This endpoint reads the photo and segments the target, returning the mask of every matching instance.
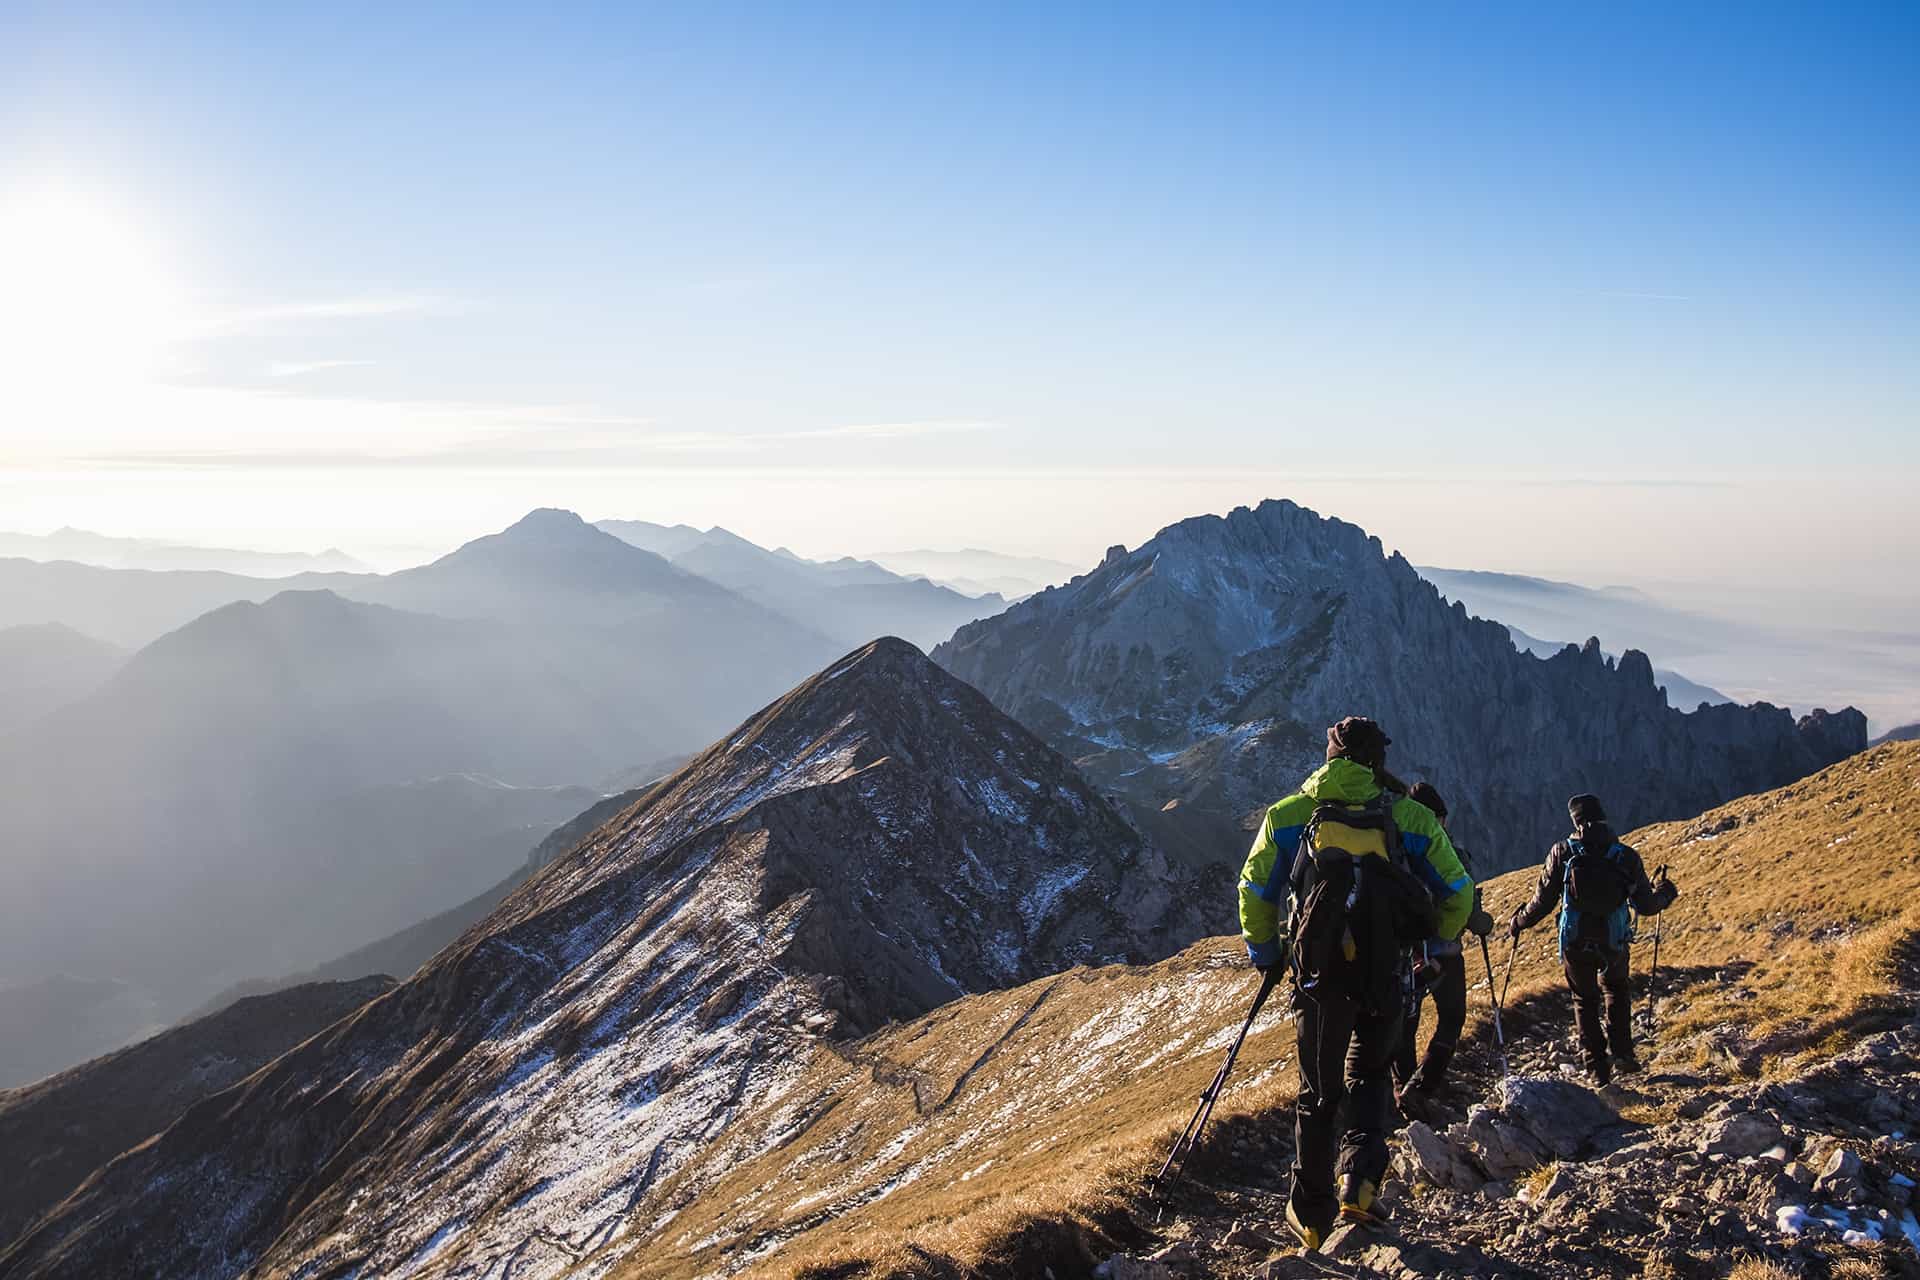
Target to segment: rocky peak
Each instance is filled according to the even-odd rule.
[[[1532,861],[1559,832],[1561,802],[1573,790],[1598,790],[1634,822],[1686,812],[1803,775],[1866,743],[1855,712],[1801,733],[1773,708],[1717,707],[1691,716],[1666,708],[1644,653],[1608,660],[1595,638],[1545,660],[1517,651],[1504,626],[1468,616],[1362,529],[1284,501],[1180,521],[1124,557],[1110,557],[1091,573],[959,631],[933,655],[1146,813],[1179,811],[1217,824],[1208,841],[1289,790],[1317,760],[1321,728],[1351,713],[1380,718],[1396,742],[1390,765],[1406,779],[1429,778],[1447,797],[1466,839],[1497,869]]]

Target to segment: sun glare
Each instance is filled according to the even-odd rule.
[[[58,187],[0,193],[0,376],[17,392],[24,384],[71,393],[108,383],[135,381],[151,376],[163,365],[170,347],[188,334],[191,319],[181,287],[135,218],[107,199]]]

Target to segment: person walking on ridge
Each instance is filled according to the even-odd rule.
[[[1587,1070],[1598,1088],[1610,1083],[1616,1071],[1625,1074],[1641,1070],[1632,1042],[1630,956],[1633,911],[1655,916],[1678,898],[1678,889],[1663,875],[1657,884],[1649,880],[1639,853],[1616,838],[1597,796],[1581,793],[1567,802],[1574,833],[1552,846],[1532,899],[1515,910],[1507,932],[1516,943],[1523,932],[1559,906],[1559,947]]]
[[[1307,1249],[1318,1249],[1338,1219],[1378,1221],[1374,1200],[1388,1163],[1386,1136],[1391,1097],[1391,1061],[1402,1030],[1411,974],[1411,948],[1431,936],[1457,937],[1473,906],[1473,886],[1438,819],[1386,772],[1387,736],[1373,720],[1350,716],[1327,730],[1326,760],[1297,790],[1268,809],[1243,868],[1239,888],[1239,913],[1250,962],[1264,971],[1280,965],[1293,980],[1300,1087],[1296,1107],[1294,1177],[1285,1212],[1286,1225]]]
[[[1410,1118],[1441,1088],[1465,1022],[1467,1007],[1467,964],[1462,941],[1464,934],[1457,938],[1434,937],[1425,944],[1422,965],[1416,969],[1414,986],[1399,1046],[1394,1057],[1393,1075],[1400,1087],[1395,1099]],[[1424,781],[1414,784],[1407,796],[1432,812],[1444,830],[1448,828],[1448,808],[1435,787]],[[1465,929],[1484,939],[1494,931],[1494,919],[1481,907],[1477,885],[1473,907]],[[1423,1055],[1418,1050],[1418,1034],[1421,1004],[1431,994],[1436,1022]],[[1472,875],[1470,852],[1456,842],[1453,846],[1464,870]]]

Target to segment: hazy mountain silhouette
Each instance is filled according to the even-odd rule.
[[[367,566],[333,547],[319,553],[279,552],[206,547],[147,539],[109,536],[68,527],[43,536],[0,531],[0,557],[20,557],[40,561],[68,561],[104,567],[158,570],[208,570],[263,577],[279,577],[308,572],[362,572]]]
[[[916,549],[872,554],[871,560],[906,576],[922,576],[970,595],[993,591],[1011,600],[1038,592],[1049,586],[1063,584],[1083,570],[1074,565],[1043,557],[1010,555],[977,549],[947,550]]]
[[[1794,605],[1792,593],[1765,594],[1673,587],[1670,600],[1629,587],[1594,588],[1519,575],[1427,567],[1418,570],[1450,600],[1462,602],[1469,612],[1557,642],[1597,636],[1608,651],[1642,650],[1670,671],[1675,669],[1735,701],[1801,705],[1852,703],[1865,709],[1879,727],[1905,723],[1920,709],[1920,637],[1910,633],[1859,630],[1833,621],[1822,608]],[[1678,708],[1690,711],[1696,704],[1691,693],[1673,698]]]
[[[872,562],[849,558],[813,562],[784,549],[769,550],[720,527],[702,531],[684,525],[662,526],[642,521],[606,520],[596,526],[626,541],[669,558],[674,565],[723,586],[852,646],[882,635],[897,635],[927,648],[949,637],[959,625],[998,612],[1006,603],[998,594],[969,596],[921,578],[903,577]]]
[[[349,980],[367,974],[385,974],[404,979],[474,925],[488,916],[509,894],[543,868],[569,852],[611,818],[654,790],[651,785],[600,799],[548,833],[526,856],[524,861],[498,883],[467,900],[306,971],[282,978],[250,980],[225,991],[208,1001],[199,1014],[213,1013],[239,999],[313,982]]]
[[[0,734],[31,721],[98,688],[125,659],[125,650],[55,622],[0,628]]]
[[[486,892],[519,865],[530,845],[596,798],[575,785],[702,742],[838,650],[831,642],[748,600],[559,512],[537,512],[500,534],[476,540],[432,564],[394,575],[329,578],[404,609],[321,591],[284,591],[262,604],[228,604],[146,646],[97,692],[0,741],[0,826],[13,852],[13,892],[0,905],[0,978],[21,982],[64,972],[130,981],[173,1015],[240,981],[307,969]]]

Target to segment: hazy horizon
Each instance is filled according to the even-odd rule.
[[[1823,611],[1836,593],[1880,600],[1861,617],[1893,627],[1920,543],[1920,234],[1909,142],[1920,94],[1900,55],[1917,37],[1911,9],[1863,6],[1843,20],[1758,10],[1732,22],[1681,9],[1334,16],[1222,8],[1024,13],[991,23],[909,10],[814,22],[786,12],[607,14],[591,26],[421,10],[374,33],[297,10],[92,17],[62,6],[0,16],[0,277],[0,528],[62,527],[285,550],[337,546],[383,567],[421,560],[534,507],[726,527],[814,555],[976,545],[1087,564],[1180,518],[1281,495],[1364,526],[1417,561],[1593,582],[1731,584]]]

